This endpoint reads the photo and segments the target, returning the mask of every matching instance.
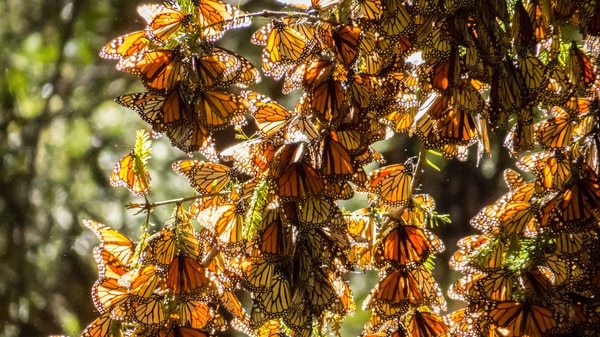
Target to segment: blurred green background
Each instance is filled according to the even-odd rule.
[[[1,17],[0,34],[3,45],[0,49],[0,294],[0,336],[44,336],[56,334],[75,336],[96,316],[91,300],[90,289],[97,276],[91,249],[99,243],[95,236],[81,225],[81,219],[90,218],[107,224],[135,238],[145,217],[123,207],[128,203],[136,201],[124,188],[110,188],[108,177],[113,164],[133,146],[136,128],[148,128],[135,113],[119,106],[111,100],[117,95],[144,90],[135,78],[116,71],[113,62],[100,59],[97,54],[101,47],[114,37],[143,28],[143,23],[136,13],[137,1],[2,0],[0,4]],[[432,230],[446,242],[446,252],[437,258],[435,276],[444,289],[460,275],[448,269],[448,261],[458,239],[473,232],[467,221],[482,207],[492,202],[506,191],[501,172],[512,163],[502,148],[495,144],[492,156],[477,163],[474,152],[466,163],[430,157],[442,170],[426,169],[420,190],[434,195],[439,213],[449,213],[454,223]],[[171,172],[169,163],[186,155],[169,147],[168,139],[156,140],[149,166],[153,180],[152,201],[192,195],[184,179]],[[257,19],[253,27],[228,33],[220,43],[259,64],[261,48],[249,43],[250,34],[268,19]],[[390,162],[401,162],[417,154],[418,144],[404,135],[398,135],[377,146]],[[376,273],[351,275],[351,284],[357,297],[357,308],[376,281]],[[280,98],[280,83],[265,78],[254,88],[292,108],[298,93]],[[345,321],[344,336],[359,334],[368,314],[359,313]],[[241,9],[253,12],[263,8],[278,9],[282,6],[269,1],[240,2]],[[160,224],[169,217],[172,208],[162,207],[153,214],[152,222]],[[222,132],[217,144],[233,143],[233,132]],[[492,135],[492,143],[501,143],[503,135]],[[461,303],[449,302],[449,310],[459,307]]]

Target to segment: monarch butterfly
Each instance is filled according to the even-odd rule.
[[[418,281],[411,272],[400,270],[395,270],[385,276],[373,290],[369,296],[368,307],[373,308],[382,316],[390,319],[406,313],[409,305],[419,306],[424,303],[425,297],[421,290]]]
[[[353,64],[357,59],[359,52],[359,44],[361,43],[362,31],[360,27],[349,24],[347,25],[343,25],[335,29],[332,34],[337,59],[345,65],[348,66]]]
[[[210,131],[215,131],[224,129],[229,125],[241,125],[245,123],[244,113],[248,112],[250,105],[245,99],[238,95],[222,91],[204,91],[200,90],[195,92],[194,99],[194,108],[200,122]]]
[[[513,15],[512,26],[512,35],[517,51],[524,52],[532,51],[537,43],[535,34],[533,24],[524,6],[522,1],[518,1],[515,5],[515,14]]]
[[[576,127],[575,120],[567,115],[557,115],[559,116],[549,118],[543,121],[536,123],[534,127],[535,136],[541,146],[545,149],[562,148],[570,144],[572,140],[574,131]]]
[[[382,7],[381,0],[359,0],[355,5],[354,12],[358,12],[356,16],[361,16],[366,18],[369,20],[375,20],[379,19],[382,13]]]
[[[258,292],[262,292],[266,289],[272,287],[276,273],[275,263],[265,258],[260,258],[256,259],[248,259],[240,263],[240,268],[243,273],[242,283],[251,291]]]
[[[105,278],[103,279],[98,279],[94,284],[92,288],[92,298],[95,308],[102,314],[109,313],[115,308],[125,304],[130,298],[126,287],[119,284],[119,279]]]
[[[509,270],[504,268],[497,271],[491,272],[487,274],[471,274],[474,278],[473,283],[468,286],[471,289],[467,289],[469,298],[481,301],[484,300],[502,301],[511,299],[513,290],[517,284],[517,280],[514,274]]]
[[[500,217],[500,231],[511,233],[528,236],[533,236],[538,230],[539,225],[538,218],[538,210],[537,203],[533,201],[517,201],[513,202],[509,202],[504,208]]]
[[[505,140],[504,145],[513,155],[519,154],[525,151],[531,150],[534,146],[534,127],[532,121],[523,121],[519,120],[510,130]],[[522,113],[526,113],[524,110]]]
[[[321,227],[323,228],[307,229],[302,229],[302,233],[297,236],[299,241],[305,240],[308,251],[312,260],[319,261],[326,265],[333,263],[333,259],[343,259],[342,257],[346,255],[350,248],[350,241],[344,228],[333,228]],[[308,268],[309,274],[310,276],[310,268]]]
[[[122,59],[117,63],[117,70],[129,73],[139,77],[145,86],[150,92],[158,94],[164,94],[175,88],[177,84],[185,75],[188,69],[188,65],[184,61],[184,55],[180,49],[168,50],[164,49],[141,52]]]
[[[291,269],[292,273],[291,278],[293,284],[308,284],[310,279],[313,267],[313,260],[322,260],[317,252],[312,251],[312,245],[315,241],[310,238],[310,234],[299,232],[296,241],[292,264],[293,268]],[[294,297],[296,297],[296,292],[298,292],[300,288],[296,287]]]
[[[91,220],[84,219],[82,222],[85,226],[94,232],[94,234],[101,240],[100,248],[106,251],[115,257],[115,258],[126,266],[131,263],[134,255],[135,244],[124,235],[121,233],[101,223]]]
[[[497,68],[500,68],[492,73],[492,81],[490,91],[490,121],[492,125],[505,126],[508,121],[508,117],[510,113],[521,109],[525,102],[524,94],[525,90],[522,77],[518,75],[514,65],[511,62],[505,61]]]
[[[200,81],[204,90],[212,90],[229,87],[233,85],[240,87],[245,87],[260,82],[260,76],[258,71],[250,61],[240,55],[226,49],[217,47],[209,44],[203,44],[201,47],[203,51],[203,55],[192,57],[193,66],[197,73]]]
[[[397,132],[406,132],[410,130],[414,122],[414,118],[417,112],[418,107],[415,103],[417,102],[415,95],[405,104],[396,105],[391,108],[383,118],[382,121],[383,122]]]
[[[454,87],[452,91],[454,103],[459,107],[466,110],[468,112],[475,114],[484,114],[487,112],[488,108],[487,104],[478,90],[471,84],[462,81],[455,87]]]
[[[416,122],[416,134],[430,147],[443,149],[442,145],[452,145],[469,146],[476,142],[479,137],[479,133],[475,119],[472,114],[465,109],[457,105],[443,107],[445,98],[435,98],[429,104],[430,100],[426,101],[415,118]]]
[[[170,125],[165,131],[173,146],[191,155],[192,152],[197,151],[203,155],[208,159],[212,161],[218,161],[218,158],[215,147],[215,142],[210,132],[197,116],[189,120],[185,123]]]
[[[250,18],[244,16],[245,13],[235,7],[218,0],[193,0],[193,3],[196,8],[197,22],[201,30],[201,37],[208,41],[214,41],[222,37],[226,30],[246,26],[250,24],[251,22]]]
[[[321,269],[317,269],[312,276],[312,284],[308,288],[308,300],[310,311],[317,316],[322,315],[324,311],[341,314],[346,314],[346,309],[342,304],[340,297],[333,285],[331,280],[324,273]]]
[[[166,96],[149,93],[135,93],[118,96],[115,100],[117,103],[138,113],[143,120],[152,126],[152,132],[161,133],[175,126],[186,124],[192,115],[192,111],[179,86],[178,86]]]
[[[525,184],[525,181],[521,174],[514,170],[509,168],[508,168],[503,171],[503,176],[505,181],[511,192],[513,192],[517,189]]]
[[[210,285],[210,281],[206,275],[205,270],[202,266],[191,257],[179,254],[177,258],[174,258],[170,265],[168,266],[166,278],[166,285],[174,294],[191,293],[201,289],[203,292],[207,292],[206,288]]]
[[[415,310],[412,315],[410,319],[408,328],[410,332],[411,336],[418,337],[448,336],[450,329],[440,316],[434,313],[417,311]]]
[[[575,233],[563,232],[558,233],[556,239],[555,243],[557,252],[565,254],[573,254],[579,252],[584,247],[585,243],[590,242],[590,237],[588,232],[584,231]]]
[[[336,129],[330,131],[330,138],[336,141],[348,151],[351,155],[355,155],[365,150],[368,146],[364,145],[362,140],[363,136],[360,130],[357,130],[355,124],[340,124]]]
[[[147,238],[145,244],[146,245],[141,255],[141,259],[146,263],[165,267],[171,264],[176,255],[177,247],[176,236],[173,230],[168,228],[164,228]]]
[[[348,313],[352,313],[355,311],[356,303],[355,305],[353,294],[348,282],[340,277],[333,277],[333,273],[330,272],[329,277],[331,281],[331,284],[338,297],[343,311],[339,311],[345,314]]]
[[[434,17],[432,16],[420,26],[416,33],[417,43],[421,43],[423,45],[422,50],[422,59],[445,59],[450,56],[453,40],[450,35],[450,31],[448,27],[447,19],[432,21]]]
[[[145,265],[145,266],[133,269],[122,276],[119,280],[119,284],[127,288],[128,294],[137,297],[141,297],[148,298],[154,293],[162,279],[162,271],[153,265]]]
[[[468,274],[462,277],[449,286],[448,291],[448,296],[453,299],[456,300],[468,302],[484,301],[486,298],[485,296],[481,296],[482,294],[475,291],[474,283],[487,276],[485,274],[474,273],[476,274]],[[471,294],[474,293],[475,295]]]
[[[498,233],[500,226],[500,217],[502,213],[505,209],[509,199],[511,195],[505,195],[499,200],[494,203],[483,208],[476,216],[471,219],[470,223],[474,228],[479,230],[486,234],[493,233]]]
[[[517,58],[517,65],[523,79],[523,82],[526,88],[532,91],[535,91],[546,86],[547,79],[544,74],[545,68],[544,64],[535,56],[528,54]]]
[[[445,60],[436,60],[423,64],[420,68],[423,73],[421,76],[428,81],[433,88],[439,90],[443,91],[454,88],[461,76],[461,65],[460,58],[458,54],[458,47],[452,45],[450,52],[449,58]]]
[[[553,274],[548,268],[541,266],[537,266],[532,269],[524,272],[521,276],[521,281],[525,289],[539,298],[549,298],[552,296],[553,288],[553,284],[555,279]]]
[[[477,124],[473,115],[455,105],[454,109],[449,110],[447,115],[444,118],[437,121],[437,126],[439,129],[439,136],[443,144],[454,144],[463,146],[467,146],[472,144],[479,139],[479,129],[477,128]]]
[[[168,317],[167,315],[164,296],[154,295],[150,297],[142,299],[137,299],[133,308],[133,313],[131,319],[135,322],[153,327],[157,327],[165,323]]]
[[[229,203],[225,203],[204,209],[198,213],[198,221],[214,232],[220,243],[228,249],[235,249],[241,247],[244,243],[242,230],[243,230],[244,219],[243,206]]]
[[[192,14],[186,14],[176,9],[166,7],[160,4],[144,4],[138,6],[137,10],[141,17],[146,21],[147,25],[146,31],[148,36],[159,43],[164,43],[173,35],[184,29],[187,30],[191,29]]]
[[[334,227],[338,224],[342,225],[342,214],[335,201],[327,198],[320,198],[308,197],[296,201],[297,213],[297,219],[299,224],[308,228],[315,227],[319,228],[325,226]]]
[[[208,325],[216,313],[207,304],[194,298],[194,296],[182,296],[177,298],[177,311],[179,314],[179,326],[197,329],[206,329]],[[200,333],[200,330],[191,330],[195,333]]]
[[[311,331],[312,319],[309,307],[306,303],[308,295],[308,287],[302,284],[298,285],[300,286],[295,287],[292,300],[292,306],[290,312],[284,316],[284,322],[293,331],[304,336],[309,336]]]
[[[377,215],[373,209],[369,208],[361,208],[344,217],[348,228],[348,232],[357,238],[357,241],[363,241],[369,243],[373,242],[375,238],[376,224],[376,219]]]
[[[576,180],[570,188],[553,198],[546,204],[542,210],[543,215],[541,221],[542,226],[552,224],[555,229],[583,224],[594,219],[593,211],[600,206],[600,186],[597,176],[587,164],[582,164],[585,165],[584,172],[585,176]]]
[[[178,324],[174,324],[170,329],[166,331],[162,330],[158,333],[160,337],[211,337],[212,335],[199,329],[191,327],[182,326],[176,325]]]
[[[348,77],[346,84],[348,88],[348,93],[352,106],[360,111],[381,103],[384,96],[383,90],[381,88],[382,84],[376,77],[362,74],[353,74]]]
[[[481,247],[487,244],[490,240],[489,236],[483,235],[471,235],[461,239],[457,242],[458,250],[452,255],[450,259],[449,264],[451,268],[458,271],[463,270],[463,267],[466,267],[468,263],[468,256],[472,255],[476,251]]]
[[[95,247],[93,251],[94,258],[98,268],[99,278],[112,278],[117,279],[129,271],[129,267],[128,266],[131,261],[122,261],[118,259],[115,255],[108,250],[104,248],[99,247]]]
[[[116,337],[120,335],[120,332],[118,326],[120,321],[116,321],[111,318],[111,314],[108,312],[103,314],[90,323],[83,331],[81,335],[83,337]]]
[[[237,319],[247,325],[246,323],[248,319],[244,309],[241,304],[239,299],[233,291],[233,287],[226,284],[225,287],[219,295],[219,300],[222,306],[231,314]]]
[[[253,92],[244,92],[244,98],[250,103],[251,111],[254,117],[258,127],[261,133],[267,136],[272,136],[278,133],[288,122],[292,118],[292,113],[278,103],[263,95]]]
[[[468,236],[466,241],[461,240],[458,244],[460,248],[451,258],[451,265],[453,269],[468,271],[478,271],[487,272],[496,270],[502,268],[508,248],[506,242],[496,236],[492,237],[485,235]]]
[[[304,162],[294,162],[285,169],[277,179],[278,187],[278,195],[283,199],[296,198],[315,197],[321,195],[325,189],[324,181],[316,170],[308,164]]]
[[[260,250],[262,254],[272,254],[278,258],[280,257],[284,257],[290,254],[292,245],[291,236],[283,222],[279,219],[277,219],[268,224],[260,234]]]
[[[120,59],[127,58],[134,55],[148,51],[149,40],[144,30],[142,30],[119,36],[111,41],[102,48],[99,55],[105,59]]]
[[[251,42],[255,44],[264,46],[262,57],[262,63],[263,71],[268,75],[278,79],[282,77],[287,70],[291,68],[294,64],[298,64],[308,57],[312,53],[315,48],[315,43],[310,40],[302,33],[294,28],[297,23],[290,18],[282,20],[274,20],[269,24],[261,28],[252,35]]]
[[[418,194],[412,196],[409,201],[400,219],[404,220],[406,225],[415,226],[420,228],[424,228],[428,217],[435,209],[435,201],[430,195],[426,194]],[[436,243],[433,245],[442,250],[444,249],[442,243],[435,239],[429,239]]]
[[[554,285],[560,285],[579,278],[583,271],[579,264],[571,259],[564,257],[560,257],[552,253],[548,253],[543,255],[540,259],[540,266],[548,269],[552,273],[553,277]]]
[[[397,266],[404,266],[410,263],[422,263],[433,253],[437,253],[443,251],[444,247],[440,239],[423,229],[413,226],[403,225],[398,223],[383,239],[377,250],[375,257],[376,262],[382,265],[389,261]]]
[[[202,257],[202,252],[203,246],[199,239],[198,234],[194,229],[189,221],[189,214],[181,207],[176,211],[179,213],[185,212],[186,219],[178,223],[175,230],[176,230],[177,244],[180,252],[189,256],[196,257]]]
[[[476,304],[470,306],[470,308],[462,309],[456,311],[447,316],[453,333],[464,334],[468,334],[474,331],[481,332],[487,336],[498,336],[498,332],[496,331],[497,325],[491,324],[489,318],[482,305],[474,305]]]
[[[409,335],[405,328],[403,324],[391,324],[390,320],[377,313],[377,311],[373,311],[370,319],[365,325],[365,332],[364,337],[378,337],[383,336],[384,333],[391,336],[396,337],[403,337]]]
[[[316,165],[324,175],[333,180],[344,179],[354,174],[354,169],[351,156],[347,149],[342,146],[339,142],[334,139],[335,134],[329,133],[321,142],[321,152]]]
[[[271,287],[268,288],[262,293],[257,298],[260,304],[268,315],[279,315],[283,314],[289,310],[291,303],[291,288],[288,279],[281,273],[277,272],[273,277],[271,284]]]
[[[172,164],[172,169],[177,173],[182,175],[187,178],[193,188],[201,195],[217,193],[223,190],[231,181],[234,176],[232,169],[224,165],[214,163],[188,159],[177,161]]]
[[[263,138],[257,138],[248,141],[242,142],[225,149],[221,153],[221,158],[225,161],[233,161],[237,164],[235,166],[238,171],[246,174],[253,175],[257,172],[262,171],[266,171],[269,167],[273,159],[277,149],[273,143],[267,139]]]
[[[544,307],[527,302],[507,301],[500,301],[491,310],[489,314],[491,319],[496,322],[498,326],[498,330],[509,335],[516,336],[526,335],[533,337],[540,337],[547,331],[557,326],[557,322],[552,311]]]
[[[261,327],[257,329],[256,336],[268,336],[270,337],[285,336],[286,327],[284,325],[281,319],[271,319],[264,323]]]
[[[556,25],[554,18],[554,10],[550,6],[550,2],[541,1],[536,2],[528,4],[527,12],[530,20],[532,24],[534,38],[538,40],[543,40],[551,36],[552,31],[552,27]]]
[[[420,291],[422,292],[424,299],[424,304],[431,308],[435,310],[446,310],[446,304],[445,299],[443,295],[439,286],[433,277],[430,271],[424,266],[418,266],[418,267],[410,271],[420,285]]]
[[[120,159],[115,165],[110,176],[110,182],[112,186],[122,186],[127,188],[136,196],[142,196],[150,193],[150,181],[151,179],[149,173],[146,169],[144,161],[132,151]]]
[[[395,207],[405,204],[409,200],[411,192],[411,187],[413,171],[413,166],[410,162],[403,164],[397,164],[389,165],[373,171],[369,173],[366,185],[366,191],[375,194],[383,204]]]
[[[308,143],[316,140],[320,137],[320,133],[315,124],[311,116],[302,114],[294,114],[290,120],[287,124],[285,128],[285,133],[284,137],[286,141],[301,142],[306,142]],[[299,105],[302,101],[302,97],[299,103]]]
[[[473,78],[480,78],[489,74],[489,70],[488,66],[484,62],[483,57],[479,50],[474,43],[465,47],[464,65],[467,73],[473,74]],[[467,37],[470,35],[466,35]]]
[[[414,31],[415,25],[413,18],[408,8],[402,3],[397,3],[393,1],[385,1],[383,7],[383,12],[379,24],[381,30],[384,36],[391,39],[403,36],[407,36]]]
[[[315,113],[320,120],[321,121],[326,124],[337,122],[347,113],[346,101],[346,93],[342,82],[334,79],[335,78],[328,78],[315,84],[314,89],[310,90],[304,94],[300,108],[302,112],[306,114]]]

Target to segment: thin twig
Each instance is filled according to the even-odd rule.
[[[281,18],[302,18],[307,19],[311,21],[318,21],[325,22],[331,24],[335,26],[341,23],[327,19],[322,18],[313,14],[301,12],[290,12],[282,11],[266,10],[262,10],[264,11],[243,14],[235,17],[200,27],[199,28],[200,30],[229,23],[233,23],[241,21],[245,19],[250,19],[259,17],[266,18],[276,17]]]
[[[130,203],[126,205],[126,209],[131,209],[140,208],[137,214],[144,211],[148,212],[157,207],[160,206],[172,204],[181,204],[181,203],[205,197],[211,197],[223,195],[230,192],[221,192],[217,193],[198,195],[187,197],[180,198],[161,201],[155,202],[151,202],[146,198],[146,203]]]

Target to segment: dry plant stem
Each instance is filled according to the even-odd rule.
[[[172,204],[181,204],[181,203],[194,200],[198,198],[208,197],[212,197],[226,194],[228,192],[220,192],[218,193],[209,194],[203,195],[199,195],[181,198],[167,200],[155,202],[149,202],[147,198],[145,203],[130,203],[126,205],[126,209],[130,209],[141,208],[136,214],[143,212],[151,212],[155,208],[159,206],[167,205]]]
[[[253,13],[249,13],[238,16],[230,20],[234,21],[237,19],[260,17],[266,18],[275,17],[304,18],[313,21],[317,21],[326,22],[335,25],[339,24],[339,22],[324,19],[318,16],[316,16],[310,13],[296,12],[277,11],[269,10],[265,10]]]

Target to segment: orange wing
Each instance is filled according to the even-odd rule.
[[[121,158],[114,167],[110,176],[110,183],[114,186],[122,186],[127,188],[136,196],[142,196],[148,194],[150,191],[150,174],[146,171],[140,172],[138,168],[141,167],[136,162],[136,155],[132,152]]]

